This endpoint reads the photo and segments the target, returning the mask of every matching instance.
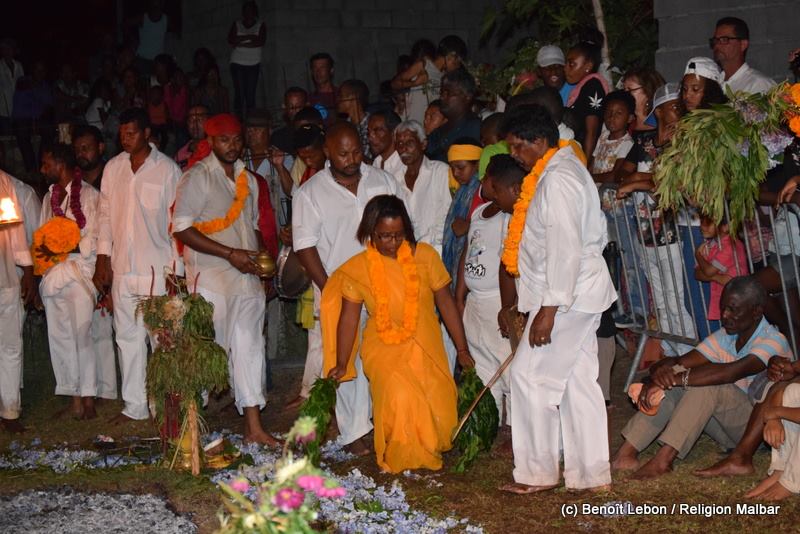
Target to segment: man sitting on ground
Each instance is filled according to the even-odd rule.
[[[651,367],[649,379],[643,386],[637,402],[642,411],[652,411],[660,396],[664,398],[653,416],[637,413],[621,431],[626,440],[615,455],[611,466],[616,469],[634,469],[638,467],[638,453],[645,450],[657,437],[662,446],[653,458],[635,472],[632,478],[654,478],[669,472],[676,457],[685,458],[704,429],[726,448],[732,448],[743,435],[752,407],[747,393],[754,376],[764,370],[772,356],[786,356],[791,354],[786,338],[763,318],[763,311],[767,295],[762,286],[752,277],[736,277],[726,285],[721,298],[722,328],[704,340],[693,350],[681,356],[665,358]]]

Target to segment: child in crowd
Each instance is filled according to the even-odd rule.
[[[703,216],[701,220],[701,231],[705,242],[696,248],[695,257],[697,263],[694,270],[695,279],[711,283],[707,317],[711,323],[711,331],[719,330],[720,310],[720,301],[723,288],[732,278],[749,274],[746,251],[743,242],[729,235],[728,223],[715,224],[709,217]]]
[[[423,125],[426,135],[428,135],[435,130],[447,122],[447,118],[443,115],[441,110],[442,106],[442,102],[440,99],[436,99],[429,104],[425,112],[424,117]]]
[[[635,100],[627,91],[619,90],[608,94],[605,98],[603,104],[603,127],[589,163],[589,169],[596,183],[607,183],[616,181],[616,174],[615,170],[620,168],[633,144],[629,129],[635,118]]]
[[[601,130],[602,116],[601,112],[603,100],[609,90],[607,81],[597,71],[601,63],[601,43],[589,41],[582,41],[571,48],[566,58],[565,73],[566,81],[571,84],[575,84],[567,101],[567,105],[575,115],[575,138],[581,145],[586,154],[592,154]]]
[[[475,198],[481,185],[478,179],[478,165],[482,150],[477,141],[470,139],[459,139],[448,149],[448,158],[452,176],[458,185],[445,221],[443,239],[442,258],[454,284],[458,275],[458,264],[466,239],[466,235],[469,229],[471,215],[475,208]]]
[[[476,373],[484,383],[488,382],[511,351],[509,339],[503,338],[497,327],[496,319],[501,309],[499,282],[500,259],[503,248],[503,237],[509,218],[494,201],[493,182],[520,183],[526,174],[510,155],[502,154],[493,157],[488,164],[482,187],[484,196],[489,202],[476,209],[471,218],[466,246],[461,256],[455,292],[456,302],[463,318],[470,353],[475,360]],[[506,400],[506,420],[510,422],[510,392],[506,372],[490,390],[494,398],[502,419],[504,397]]]

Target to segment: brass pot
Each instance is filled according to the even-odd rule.
[[[275,261],[266,250],[262,250],[252,259],[259,267],[261,271],[260,277],[266,279],[272,278],[275,276],[277,267]]]

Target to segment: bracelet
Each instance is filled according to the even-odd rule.
[[[689,385],[688,382],[689,377],[691,369],[692,368],[688,368],[683,374],[682,381],[682,386],[684,390],[688,390]]]

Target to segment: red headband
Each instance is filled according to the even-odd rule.
[[[224,113],[215,115],[206,120],[204,127],[205,132],[208,136],[235,135],[241,133],[241,124],[237,117],[231,114]],[[203,139],[198,143],[187,164],[186,170],[190,169],[194,164],[211,154],[211,148],[207,140]]]

